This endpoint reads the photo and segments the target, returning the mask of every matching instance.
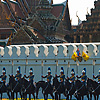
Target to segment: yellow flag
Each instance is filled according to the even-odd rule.
[[[82,56],[85,61],[87,61],[89,58],[89,56],[84,52],[82,52]]]
[[[71,60],[72,58],[75,62],[77,58],[77,54],[78,53],[74,52],[71,58]]]

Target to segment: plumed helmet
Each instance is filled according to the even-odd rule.
[[[18,71],[20,74],[20,67],[19,65],[16,71]]]
[[[83,68],[82,73],[85,73],[86,75],[86,68]]]
[[[33,68],[30,68],[29,73],[33,73]]]
[[[72,74],[74,74],[75,76],[74,68],[72,68],[71,73]]]
[[[98,72],[100,73],[100,68]]]
[[[6,73],[6,70],[4,66],[2,72],[2,73]]]
[[[51,68],[49,66],[47,72],[50,72],[51,74]]]
[[[63,72],[64,74],[64,69],[62,65],[60,72]]]

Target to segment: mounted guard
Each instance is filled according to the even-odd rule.
[[[69,79],[71,84],[72,83],[73,86],[74,84],[75,78],[75,74],[74,69],[73,67],[71,71],[71,75],[72,76],[68,77],[68,81]]]
[[[29,83],[30,81],[33,86],[34,79],[33,68],[30,68],[29,73],[31,75],[28,76],[24,75],[24,77],[29,78]]]
[[[85,87],[86,85],[87,77],[86,73],[86,69],[85,67],[82,71],[82,75],[78,77],[78,76],[77,74],[77,78],[81,78],[81,81]]]
[[[47,73],[49,73],[45,76],[42,76],[42,78],[47,78],[47,83],[51,84],[52,75],[51,74],[51,68],[49,66],[48,69]]]
[[[95,77],[93,73],[93,77],[94,79],[98,78],[98,83],[100,83],[100,70],[99,68],[99,72],[98,70],[99,74],[96,76]]]
[[[64,73],[64,69],[65,68],[61,67],[60,74],[59,76],[56,75],[57,78],[60,77],[60,82],[64,85],[65,76]]]
[[[20,66],[19,66],[16,71],[17,71],[17,72],[14,78],[16,78],[16,81],[19,81],[20,80],[22,75],[20,70]]]
[[[2,74],[0,77],[2,79],[1,83],[2,82],[5,84],[7,76],[6,75],[6,71],[5,67],[3,67]]]

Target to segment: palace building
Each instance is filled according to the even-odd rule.
[[[77,31],[73,33],[71,33],[69,37],[72,38],[73,38],[74,41],[73,42],[78,43],[82,43],[86,42],[84,43],[89,42],[100,42],[100,37],[99,39],[100,35],[100,0],[96,0],[98,1],[94,1],[94,8],[91,9],[91,15],[87,14],[86,17],[86,21],[84,21],[77,27]]]
[[[22,44],[39,43],[59,43],[68,42],[66,36],[66,35],[71,33],[71,24],[68,5],[68,0],[65,1],[65,2],[58,4],[53,4],[53,0],[0,0],[0,14],[1,12],[0,19],[0,39],[5,39],[9,38],[7,45],[14,44]],[[2,45],[1,42],[0,45]]]

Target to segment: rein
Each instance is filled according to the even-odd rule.
[[[12,91],[13,92],[19,83],[18,80],[15,86]]]
[[[77,91],[80,91],[84,86],[83,84]]]
[[[99,84],[98,87],[94,90],[92,91],[95,92],[100,86]]]
[[[0,89],[1,89],[3,85],[3,81],[0,87]]]
[[[48,83],[46,87],[44,90],[45,91],[47,89],[48,85]]]
[[[61,83],[60,83],[58,87],[55,91],[57,91],[60,87]]]
[[[30,84],[24,89],[27,90],[31,85],[31,81]]]

